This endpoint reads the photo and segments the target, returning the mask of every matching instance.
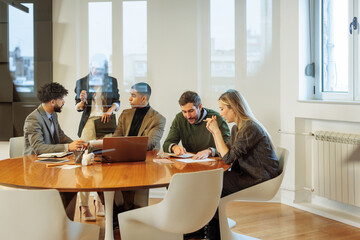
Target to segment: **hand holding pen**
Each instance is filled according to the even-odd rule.
[[[183,147],[179,145],[174,145],[171,150],[177,155],[180,156],[178,155],[182,155],[186,153],[186,149]]]
[[[207,122],[206,127],[213,135],[216,131],[220,131],[219,128],[218,124],[216,120],[216,116],[212,116],[211,118],[207,118],[203,121]]]
[[[72,142],[73,143],[68,144],[68,151],[70,151],[74,152],[76,150],[80,150],[85,147],[85,149],[87,148],[88,144],[88,143],[81,139],[79,139]]]

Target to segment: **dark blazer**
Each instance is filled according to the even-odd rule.
[[[87,103],[84,108],[83,110],[77,110],[80,111],[78,112],[83,111],[83,112],[79,126],[78,132],[78,136],[80,137],[83,129],[90,115],[91,111],[91,105],[93,97],[93,93],[89,92],[89,75],[87,75],[87,76],[78,80],[77,79],[75,91],[76,95],[75,98],[76,104],[80,102],[80,94],[82,90],[86,90],[88,94],[87,95]],[[106,109],[106,108],[110,108],[113,103],[117,103],[120,104],[120,97],[118,88],[117,79],[109,76],[107,76],[106,78],[105,76],[104,86],[102,90],[107,93],[106,105],[102,106]]]
[[[242,186],[241,188],[249,187],[275,177],[279,175],[279,162],[273,149],[270,140],[267,135],[258,123],[249,119],[244,125],[241,131],[243,131],[238,133],[238,128],[235,124],[232,128],[230,139],[227,144],[229,151],[221,159],[227,164],[232,164],[231,172],[237,172],[240,176],[237,183],[238,186]],[[234,191],[238,191],[240,189],[234,189]]]
[[[40,104],[38,108],[28,115],[24,123],[24,138],[25,142],[24,147],[24,155],[38,154],[47,153],[58,152],[62,152],[66,149],[64,145],[73,141],[72,139],[65,135],[60,126],[58,122],[57,113],[53,114],[53,119],[55,131],[54,137],[51,133],[51,122],[47,116],[45,111],[41,104]]]
[[[141,126],[138,133],[138,136],[149,136],[148,145],[148,149],[146,150],[160,149],[160,141],[164,132],[166,121],[165,117],[164,117],[154,109],[150,107],[144,118]],[[118,124],[116,129],[113,135],[114,137],[119,136],[128,136],[136,109],[135,107],[131,109],[127,109],[123,110],[118,120]]]

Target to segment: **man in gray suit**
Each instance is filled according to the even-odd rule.
[[[85,142],[82,139],[74,141],[63,132],[58,122],[57,112],[61,112],[63,106],[65,102],[64,97],[69,93],[63,86],[58,83],[48,83],[41,87],[37,95],[41,103],[38,108],[28,115],[24,124],[24,136],[25,140],[24,149],[24,155],[38,154],[56,152],[74,151],[83,147]],[[67,213],[68,217],[73,220],[76,200],[76,193],[68,192],[66,193],[60,193]]]
[[[24,155],[39,154],[46,153],[59,152],[74,151],[81,148],[84,144],[84,140],[76,140],[74,141],[63,132],[58,122],[57,113],[58,111],[60,113],[65,102],[63,98],[68,94],[68,91],[61,85],[57,83],[49,83],[42,86],[38,93],[38,97],[41,102],[38,108],[28,115],[24,124],[24,136],[25,140],[24,151]]]

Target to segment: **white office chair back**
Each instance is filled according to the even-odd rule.
[[[182,240],[184,234],[196,231],[207,224],[215,214],[221,194],[223,174],[223,169],[217,169],[215,170],[203,171],[191,173],[174,174],[170,183],[168,191],[163,201],[157,204],[118,214],[121,237],[124,240],[136,240],[140,239],[145,240],[170,240]]]
[[[70,221],[67,217],[58,190],[27,190],[13,189],[11,190],[0,190],[0,197],[1,201],[0,208],[0,239],[16,239],[39,240],[46,240],[50,239],[54,240],[77,239],[98,239],[99,235],[99,227],[97,226],[74,222]]]
[[[280,147],[277,147],[276,151],[276,155],[279,161],[279,168],[282,172],[283,173],[286,168],[287,161],[288,155],[289,154],[288,150],[285,149]]]
[[[220,231],[222,240],[245,239],[254,239],[247,236],[241,235],[230,231],[228,223],[229,222],[226,216],[226,206],[232,201],[238,200],[245,201],[266,201],[270,200],[275,196],[279,189],[283,179],[287,163],[288,154],[288,150],[278,147],[276,153],[277,157],[279,161],[279,169],[281,172],[278,176],[274,178],[250,187],[234,193],[224,197],[220,199],[219,208]]]
[[[175,174],[172,179],[167,193],[162,203],[162,212],[160,213],[162,220],[161,224],[167,228],[169,224],[171,224],[172,232],[185,233],[196,231],[208,223],[215,213],[218,205],[221,194],[223,179],[223,169],[217,169],[213,170],[191,173]]]
[[[10,158],[14,158],[18,157],[23,156],[24,142],[24,137],[22,136],[20,137],[16,137],[10,138],[10,142],[9,153]]]

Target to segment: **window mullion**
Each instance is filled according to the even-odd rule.
[[[353,48],[354,52],[353,61],[352,68],[353,66],[352,74],[353,72],[353,77],[352,81],[354,97],[352,98],[356,101],[360,101],[360,93],[359,86],[360,88],[359,79],[359,72],[358,68],[359,64],[359,53],[360,55],[359,46],[359,32],[360,34],[359,28],[354,35],[353,33]],[[359,11],[360,4],[356,1],[354,0],[353,3],[353,13],[354,17],[357,17],[358,21],[360,16]]]

